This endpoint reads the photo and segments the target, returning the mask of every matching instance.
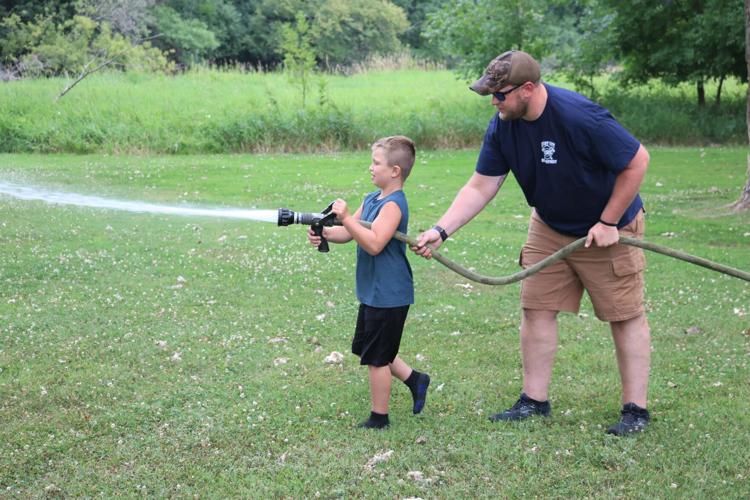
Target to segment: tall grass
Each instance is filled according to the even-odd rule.
[[[139,153],[190,153],[351,150],[366,147],[377,137],[398,133],[412,136],[422,148],[458,148],[478,145],[493,111],[488,98],[481,98],[467,90],[465,83],[447,70],[424,68],[398,69],[398,61],[382,61],[367,71],[346,76],[329,74],[314,82],[306,106],[302,106],[300,89],[280,73],[250,72],[201,68],[176,76],[113,73],[92,76],[58,102],[54,99],[66,82],[56,79],[6,82],[0,86],[0,152]],[[746,139],[744,86],[734,81],[726,85],[721,107],[697,108],[691,88],[654,84],[625,91],[604,80],[601,100],[638,138],[647,143],[690,145],[717,144],[742,144]]]

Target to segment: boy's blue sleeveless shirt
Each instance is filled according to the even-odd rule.
[[[406,244],[392,238],[380,253],[375,256],[370,255],[357,245],[356,288],[357,299],[363,304],[373,307],[396,307],[414,304],[414,295],[412,271],[406,256]],[[401,219],[397,230],[403,233],[407,232],[409,214],[407,201],[404,192],[400,190],[378,200],[379,191],[368,194],[364,201],[360,220],[373,222],[385,204],[392,201],[398,205],[401,211]]]

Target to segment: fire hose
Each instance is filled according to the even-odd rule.
[[[580,248],[584,245],[586,238],[582,237],[563,247],[558,251],[535,264],[521,271],[506,276],[494,277],[483,275],[466,268],[446,257],[436,250],[431,250],[431,256],[446,267],[469,280],[488,285],[505,285],[520,281],[536,273],[562,259]],[[661,245],[634,238],[620,236],[619,243],[636,247],[680,260],[718,272],[750,282],[750,272],[738,269]],[[323,235],[323,226],[329,226],[340,225],[331,211],[332,203],[321,213],[308,213],[296,212],[283,208],[278,210],[278,226],[286,226],[292,224],[299,224],[310,225],[315,235],[320,236],[322,241],[317,250],[324,252],[328,252],[328,245]],[[406,234],[396,231],[394,238],[411,246],[417,246],[417,240]],[[371,222],[359,220],[360,225],[371,229]]]

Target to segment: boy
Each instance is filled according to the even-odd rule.
[[[413,399],[413,414],[421,413],[425,401],[430,377],[411,368],[397,355],[404,325],[414,295],[412,273],[405,251],[405,244],[393,238],[396,230],[406,233],[408,221],[408,205],[402,187],[415,161],[415,147],[413,141],[404,136],[391,136],[379,140],[372,145],[372,162],[369,168],[372,183],[380,189],[365,196],[364,201],[352,216],[349,212],[347,204],[343,199],[336,200],[331,209],[343,226],[325,227],[323,234],[331,243],[346,243],[354,239],[357,243],[356,292],[360,305],[355,333],[352,343],[352,352],[360,357],[360,365],[368,365],[371,396],[371,415],[358,427],[381,429],[389,426],[388,409],[392,375],[404,382],[410,389]],[[309,229],[308,240],[316,247],[321,241]],[[370,230],[358,223],[359,219],[373,223]]]

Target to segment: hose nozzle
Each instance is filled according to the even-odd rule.
[[[310,225],[315,235],[321,237],[321,242],[317,249],[321,252],[328,252],[329,248],[327,240],[323,235],[323,227],[336,225],[335,214],[331,212],[333,204],[332,202],[322,213],[317,213],[295,212],[286,208],[280,208],[278,211],[278,226],[287,226],[293,224],[299,224]]]
[[[280,208],[278,211],[278,226],[286,226],[294,224],[312,225],[317,220],[321,220],[325,218],[325,215],[321,213],[295,212],[286,208]]]

